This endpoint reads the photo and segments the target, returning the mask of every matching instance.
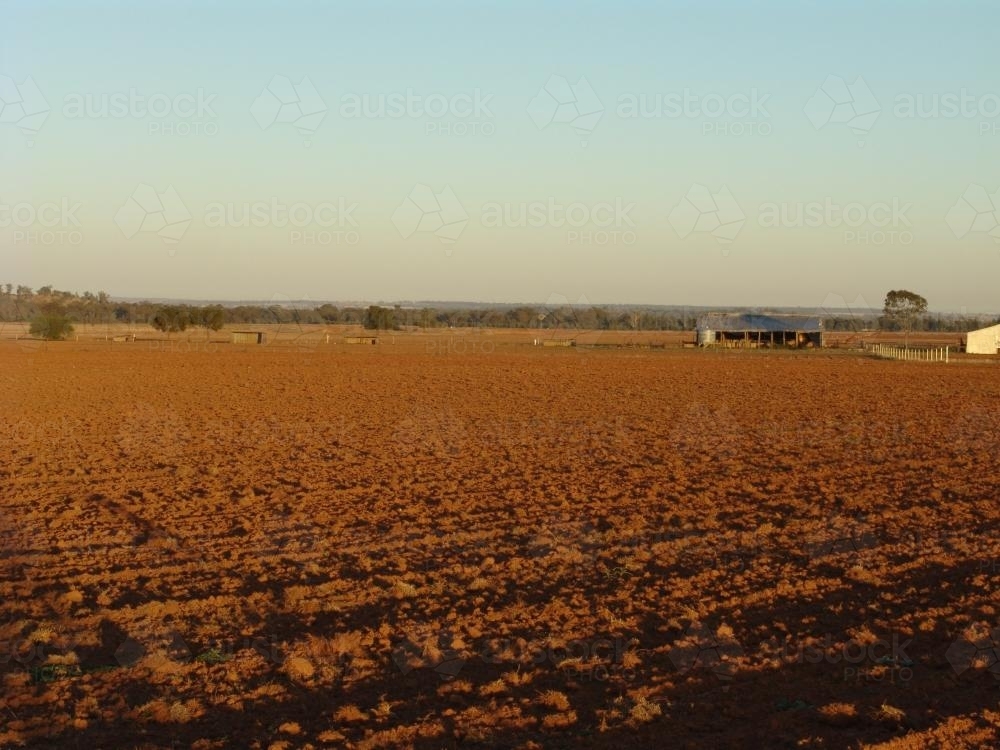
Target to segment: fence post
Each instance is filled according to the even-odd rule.
[[[946,346],[945,349],[945,358],[944,360],[946,364],[948,361],[949,349],[950,348]]]

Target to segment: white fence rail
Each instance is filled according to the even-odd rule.
[[[927,348],[913,348],[887,344],[873,343],[865,343],[865,350],[877,357],[908,361],[949,362],[949,347]]]

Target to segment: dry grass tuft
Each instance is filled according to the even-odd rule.
[[[874,717],[879,721],[895,725],[900,725],[905,723],[906,719],[906,715],[904,711],[884,702],[874,714]]]
[[[311,661],[304,658],[296,656],[292,656],[285,661],[283,668],[286,673],[291,679],[299,681],[310,679],[315,673],[315,668]]]
[[[636,723],[647,723],[662,715],[662,707],[657,703],[649,701],[645,696],[641,696],[636,701],[629,712],[630,719]]]
[[[570,707],[570,703],[568,698],[564,693],[553,690],[547,690],[540,694],[540,702],[544,705],[559,711],[567,711]]]
[[[484,697],[487,696],[503,694],[507,691],[507,685],[503,679],[498,679],[482,686],[479,690],[479,694]]]
[[[338,721],[348,723],[365,721],[369,718],[365,712],[361,711],[359,707],[353,704],[348,704],[338,708],[334,715],[334,719]]]
[[[542,725],[544,729],[563,729],[577,723],[578,718],[575,711],[570,711],[553,714],[549,714],[543,718]]]
[[[397,580],[389,590],[394,597],[402,599],[415,597],[419,591],[414,585],[402,580]]]

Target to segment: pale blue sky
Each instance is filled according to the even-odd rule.
[[[104,288],[114,295],[206,298],[431,299],[544,302],[555,297],[593,302],[817,306],[860,297],[876,308],[888,288],[909,287],[924,294],[936,310],[996,311],[1000,245],[988,231],[1000,215],[1000,83],[992,38],[1000,13],[994,3],[490,3],[173,3],[166,7],[132,3],[8,2],[1,4],[0,73],[19,87],[31,77],[51,111],[35,133],[0,111],[0,207],[0,280],[80,290]],[[460,105],[478,91],[487,102],[480,116],[346,117],[342,107],[353,98],[414,94]],[[253,104],[276,75],[311,83],[327,114],[307,135]],[[498,206],[514,218],[537,205],[574,206],[579,217],[617,202],[632,209],[611,227],[559,225],[558,212],[538,226],[491,226],[483,217]],[[859,132],[815,107],[817,91],[830,76],[870,92],[879,114]],[[201,94],[212,101],[205,116],[98,116],[104,102],[132,91],[170,103]],[[140,184],[163,196],[171,186],[191,219],[174,226],[175,243],[124,208]],[[553,115],[542,87],[554,76],[591,93],[604,115],[579,131]],[[687,95],[737,107],[734,113],[622,117],[620,103],[640,96],[651,113],[657,98]],[[418,184],[455,195],[445,213],[465,212],[467,219],[437,233],[403,206]],[[289,228],[268,212],[266,226],[215,225],[212,212],[239,218],[254,203],[296,206],[308,220]],[[688,227],[694,184],[710,197],[728,189],[727,244],[711,231],[710,216]],[[768,211],[795,217],[811,206],[834,214],[814,226],[768,226]],[[973,115],[953,117],[933,98],[966,90]],[[80,205],[54,228],[34,216],[47,203]],[[327,205],[353,206],[347,218],[326,228],[311,215]],[[880,227],[867,219],[895,201],[903,216]],[[849,205],[864,217],[858,226],[837,225],[838,209]],[[907,97],[921,104],[925,116],[906,118],[894,111]],[[744,116],[738,105],[756,91],[764,111]],[[91,114],[75,116],[73,102],[84,102]]]

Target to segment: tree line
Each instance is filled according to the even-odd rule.
[[[448,308],[371,305],[366,307],[338,306],[327,303],[310,308],[279,305],[224,305],[164,304],[146,301],[115,301],[105,291],[73,293],[46,286],[36,289],[8,283],[0,285],[0,322],[32,322],[32,334],[45,338],[66,338],[75,322],[90,325],[117,323],[147,325],[168,333],[201,327],[207,331],[220,330],[224,325],[257,324],[305,325],[312,324],[335,324],[358,325],[370,330],[405,330],[448,327],[519,328],[594,331],[693,331],[699,312],[675,308],[662,309],[560,305],[506,305]],[[826,331],[876,330],[961,332],[999,321],[970,316],[962,317],[926,314],[926,299],[905,290],[889,292],[883,310],[860,316],[823,316]]]

